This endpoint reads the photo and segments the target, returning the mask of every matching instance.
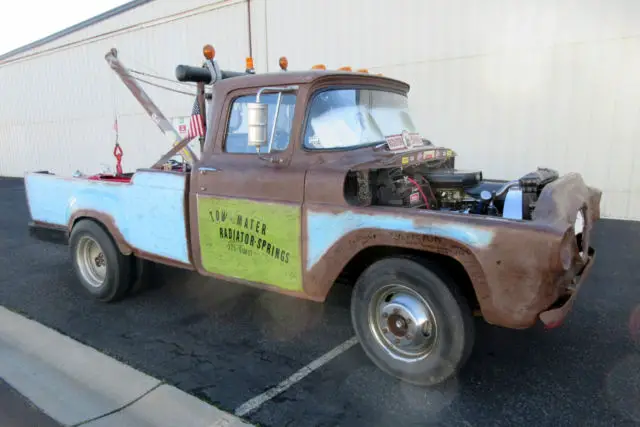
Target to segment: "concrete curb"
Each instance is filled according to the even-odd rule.
[[[165,384],[110,357],[40,324],[0,306],[0,376],[8,383],[42,410],[61,424],[68,426],[93,426],[97,427],[116,426],[144,427],[148,426],[215,427],[250,426],[239,418],[218,409],[174,387]]]

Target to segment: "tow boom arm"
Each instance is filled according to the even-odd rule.
[[[164,115],[160,110],[121,63],[117,56],[117,51],[114,47],[105,55],[105,59],[113,70],[120,78],[152,119],[158,126],[164,135],[171,140],[174,147],[184,141],[168,119]],[[180,153],[187,162],[193,165],[194,159],[198,158],[188,145],[185,145]]]

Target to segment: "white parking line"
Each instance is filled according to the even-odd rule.
[[[357,338],[354,336],[312,362],[302,368],[274,387],[240,405],[235,411],[235,415],[241,417],[255,410],[263,404],[289,388],[317,369],[352,347],[358,342]]]

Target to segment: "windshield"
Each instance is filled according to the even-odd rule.
[[[303,146],[310,149],[334,149],[351,148],[373,144],[385,141],[386,137],[400,134],[404,131],[411,133],[419,133],[410,115],[408,105],[408,98],[404,95],[398,93],[377,89],[352,89],[336,89],[323,91],[315,95],[311,102]]]

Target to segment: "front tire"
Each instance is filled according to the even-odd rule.
[[[104,302],[110,302],[119,300],[129,291],[132,279],[131,259],[120,252],[112,238],[99,224],[91,220],[81,220],[73,228],[70,236],[69,245],[75,273],[84,289],[97,299]]]
[[[352,322],[358,338],[366,354],[382,370],[408,383],[423,386],[432,386],[443,382],[455,375],[468,359],[474,343],[474,330],[472,313],[464,297],[447,274],[432,263],[403,258],[388,258],[376,262],[366,269],[357,281],[352,294],[351,305]]]

